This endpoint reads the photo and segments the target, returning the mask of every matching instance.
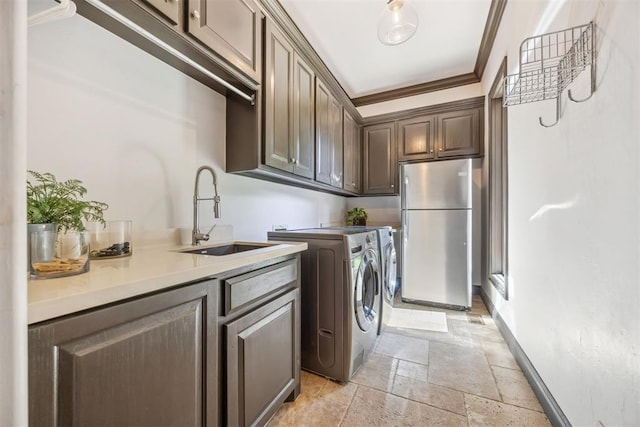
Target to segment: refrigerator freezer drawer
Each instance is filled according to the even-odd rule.
[[[471,224],[472,212],[469,208],[461,210],[415,210],[403,211],[403,249],[404,261],[402,266],[403,272],[403,282],[401,290],[403,299],[461,307],[471,307]]]

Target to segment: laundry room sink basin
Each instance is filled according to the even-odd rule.
[[[183,250],[179,252],[185,253],[205,255],[216,256],[223,256],[243,252],[261,249],[266,247],[273,246],[273,244],[260,244],[238,243],[237,243],[208,247],[200,247],[193,249]]]

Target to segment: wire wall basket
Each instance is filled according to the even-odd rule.
[[[591,69],[591,95],[595,89],[595,56],[593,30],[593,22],[588,24],[525,39],[520,46],[519,73],[506,76],[504,80],[504,107],[545,100],[554,99],[559,103],[561,92],[589,65]],[[575,102],[582,102],[590,97],[580,100],[575,99],[569,90],[569,99]],[[556,119],[559,119],[559,104],[556,113]],[[546,125],[540,121],[543,126],[549,127],[555,124]]]

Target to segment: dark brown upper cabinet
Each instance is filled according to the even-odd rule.
[[[261,74],[262,51],[261,47],[263,14],[252,0],[103,0],[99,2],[109,8],[111,12],[93,2],[77,1],[77,13],[90,20],[188,76],[200,82],[224,96],[235,94],[236,90],[243,94],[242,98],[258,97]],[[113,18],[113,12],[126,19]]]
[[[335,98],[327,87],[320,80],[316,78],[316,101],[315,105],[316,135],[316,166],[315,177],[316,181],[331,185],[332,187],[342,188],[343,176],[343,167],[342,118],[342,106]]]
[[[308,178],[314,177],[314,72],[294,50],[287,38],[275,27],[271,21],[267,21],[265,35],[265,83],[264,87],[265,107],[264,111],[265,129],[265,164],[284,171]]]
[[[361,155],[362,151],[360,135],[360,128],[350,114],[345,110],[343,114],[343,132],[344,154],[344,176],[343,189],[359,194],[361,190]]]
[[[296,53],[294,53],[293,84],[293,133],[294,171],[296,175],[312,178],[314,177],[315,121],[315,99],[314,95],[315,91],[315,74],[311,67]]]
[[[180,22],[180,4],[179,0],[143,0],[150,5],[162,15],[169,20],[171,24],[176,25]]]
[[[438,114],[438,147],[437,158],[479,154],[481,149],[480,147],[481,131],[482,127],[481,120],[483,116],[483,108],[477,108]]]
[[[293,69],[294,55],[293,48],[284,36],[271,22],[267,20],[265,35],[265,81],[264,90],[265,106],[264,110],[265,130],[265,164],[292,173],[294,169],[294,160],[291,150],[291,145],[293,138],[293,124],[290,118],[293,111]]]
[[[188,0],[186,30],[190,34],[257,82],[260,82],[261,70],[261,28],[263,17],[262,13],[253,0]],[[163,0],[153,0],[157,2]]]
[[[387,122],[363,127],[363,194],[378,194],[382,195],[391,194],[397,194],[397,151],[395,133],[395,122]]]
[[[335,194],[353,195],[354,191],[344,189],[343,140],[343,107],[328,87],[318,78],[317,73],[284,30],[268,17],[264,24],[263,51],[263,85],[257,94],[257,105],[251,105],[238,97],[231,95],[227,96],[226,149],[226,171]]]
[[[398,121],[398,161],[420,161],[453,157],[477,155],[481,153],[483,107],[446,112],[435,115],[424,115]]]
[[[435,140],[436,116],[422,116],[398,121],[398,160],[402,161],[432,159],[435,157]]]
[[[344,168],[343,161],[344,157],[343,148],[343,107],[332,95],[329,107],[329,116],[332,154],[331,177],[331,183],[332,187],[343,188],[343,176]]]

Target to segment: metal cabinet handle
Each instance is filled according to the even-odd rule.
[[[200,19],[200,14],[198,10],[195,10],[191,12],[191,17],[195,19]]]
[[[295,164],[297,163],[297,160],[294,158],[290,158],[290,163]]]
[[[391,184],[390,188],[394,188],[394,184]]]

